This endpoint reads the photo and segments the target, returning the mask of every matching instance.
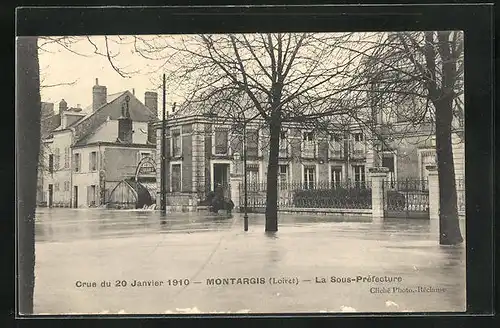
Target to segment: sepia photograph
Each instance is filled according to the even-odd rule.
[[[436,31],[121,35],[23,36],[16,38],[17,63],[16,90],[18,112],[27,107],[37,115],[20,123],[36,142],[25,142],[21,152],[33,160],[17,164],[24,172],[17,189],[25,189],[27,207],[18,213],[32,218],[32,230],[18,230],[18,243],[34,243],[34,252],[18,253],[20,315],[123,314],[156,315],[174,314],[393,313],[466,311],[466,237],[464,79],[464,31]]]

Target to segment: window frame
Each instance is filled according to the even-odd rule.
[[[92,172],[96,172],[98,168],[98,162],[97,157],[98,159],[97,152],[98,151],[91,151],[89,154],[89,171]]]
[[[247,143],[246,146],[246,150],[247,156],[258,157],[260,156],[259,147],[260,149],[260,131],[257,129],[248,129],[246,132],[246,139]],[[249,132],[251,133],[255,133],[256,137],[256,142],[254,148],[250,148],[248,147],[249,143]],[[249,154],[249,149],[250,149],[254,150],[254,154]],[[222,154],[217,154],[220,155]]]
[[[334,188],[342,184],[343,176],[343,168],[342,166],[334,165],[330,165],[330,180],[329,178],[331,188]],[[338,182],[336,178],[336,173],[339,173],[339,177]]]
[[[317,169],[316,165],[303,165],[303,170],[302,174],[303,184],[304,189],[311,190],[309,189],[314,189],[317,184]],[[310,170],[312,170],[312,181],[311,178],[311,174]]]
[[[173,158],[177,158],[182,157],[182,152],[183,154],[182,148],[183,144],[182,143],[182,132],[180,128],[170,129],[170,143],[171,157]],[[178,154],[174,151],[177,149],[176,146],[177,142],[175,142],[176,138],[178,138],[179,139],[178,144],[178,149],[179,153]]]
[[[353,141],[356,142],[363,142],[365,141],[365,137],[363,132],[354,132],[352,133]],[[357,138],[358,137],[360,138]]]
[[[356,165],[353,165],[354,181],[355,184],[361,184],[365,185],[366,183],[366,165],[360,164]],[[357,180],[357,178],[358,176],[363,179]],[[359,170],[359,172],[355,172],[357,171],[358,168]],[[362,171],[361,169],[362,167]]]
[[[82,171],[81,161],[81,157],[82,157],[80,152],[77,152],[73,154],[74,158],[73,157],[74,163],[74,172],[77,173],[81,173]]]
[[[170,177],[169,186],[170,192],[174,193],[175,192],[182,192],[182,162],[173,162],[175,163],[170,163]],[[173,168],[178,166],[179,168],[179,175],[178,190],[174,190],[174,179]]]
[[[229,149],[230,147],[230,143],[229,128],[226,128],[216,127],[213,132],[212,147],[212,154],[215,156],[226,156],[230,155]],[[218,152],[218,148],[217,141],[218,140],[217,135],[219,133],[224,133],[226,146],[225,148],[225,152],[221,153]]]

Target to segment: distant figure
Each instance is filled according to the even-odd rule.
[[[228,199],[228,200],[224,202],[224,207],[225,205],[224,209],[228,212],[226,213],[231,214],[233,209],[234,209],[234,204],[232,200],[230,199]]]
[[[233,201],[224,197],[224,191],[223,187],[219,184],[217,184],[214,189],[214,191],[209,193],[207,196],[207,200],[210,205],[210,211],[214,213],[218,213],[218,211],[222,209],[226,210],[229,214],[231,213],[234,207],[234,205]]]

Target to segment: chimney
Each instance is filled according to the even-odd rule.
[[[68,110],[68,106],[66,101],[63,98],[59,104],[59,110],[58,114],[62,117],[62,114],[63,112]]]
[[[129,106],[130,97],[127,95],[124,102],[122,104],[122,115],[118,119],[118,137],[122,142],[127,143],[132,143],[133,139],[132,137],[133,133],[133,126],[132,121],[130,117]]]
[[[155,92],[154,92],[149,91],[145,92],[145,103],[144,101],[145,106],[153,112],[155,116],[155,120],[157,119],[158,115],[158,94]]]
[[[144,101],[145,106],[153,112],[154,116],[150,122],[148,124],[148,142],[154,144],[156,143],[156,131],[153,124],[158,120],[158,94],[155,92],[148,91],[146,92],[145,93],[145,103]]]
[[[42,119],[49,117],[52,117],[54,114],[54,103],[41,102],[42,111],[41,115]]]
[[[105,104],[107,103],[107,89],[105,86],[101,86],[98,84],[98,80],[96,77],[96,81],[94,86],[93,87],[93,97],[92,108],[94,112],[96,110]]]

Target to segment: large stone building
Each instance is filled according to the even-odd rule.
[[[201,199],[218,184],[225,186],[230,185],[230,174],[234,172],[236,162],[241,160],[243,153],[243,135],[234,128],[236,123],[216,118],[210,118],[200,115],[181,117],[170,117],[166,123],[166,154],[165,179],[167,195],[167,205],[183,205],[194,204]],[[279,155],[279,182],[282,189],[292,185],[299,185],[305,188],[314,188],[319,185],[326,186],[348,180],[354,183],[365,183],[368,179],[368,168],[373,166],[373,150],[361,128],[353,127],[346,139],[337,132],[327,133],[319,133],[312,130],[304,130],[296,125],[289,125],[282,128]],[[257,122],[248,124],[246,131],[247,149],[247,180],[250,185],[257,186],[266,182],[269,153],[267,145],[270,133]],[[157,125],[157,152],[161,152],[161,125]],[[157,180],[160,188],[160,172],[158,172]],[[156,166],[161,167],[159,155]]]
[[[146,91],[144,103],[137,99],[133,92],[125,91],[108,95],[106,87],[98,84],[97,78],[92,91],[92,104],[86,108],[69,108],[65,100],[60,101],[58,113],[54,113],[52,104],[42,104],[42,139],[37,200],[40,205],[73,207],[77,208],[97,206],[109,203],[112,192],[121,181],[133,178],[136,174],[139,162],[144,158],[155,158],[155,135],[152,124],[157,120],[157,93]],[[154,185],[155,170],[148,172]]]
[[[428,173],[426,166],[435,163],[434,123],[428,121],[408,129],[408,123],[392,122],[390,129],[381,129],[380,134],[384,142],[380,144],[374,142],[374,134],[353,124],[347,133],[343,131],[316,131],[305,129],[293,124],[283,127],[281,134],[279,158],[279,179],[280,189],[286,189],[290,186],[304,188],[328,188],[336,184],[356,184],[369,182],[369,167],[378,166],[389,167],[389,180],[394,182],[403,180],[426,181]],[[167,206],[194,205],[218,184],[230,185],[230,176],[235,170],[243,152],[241,129],[235,128],[238,124],[226,118],[208,117],[203,115],[181,116],[169,117],[166,122],[166,146],[165,182]],[[256,122],[247,125],[247,180],[250,185],[261,185],[265,188],[269,150],[267,146],[270,134]],[[454,133],[452,137],[456,178],[464,179],[464,142],[461,137],[461,133]],[[157,154],[161,152],[161,134],[162,128],[160,123],[157,127]],[[161,174],[157,170],[158,192],[161,187]],[[157,156],[157,167],[161,167],[160,156]],[[157,194],[157,205],[160,201],[159,193]]]

